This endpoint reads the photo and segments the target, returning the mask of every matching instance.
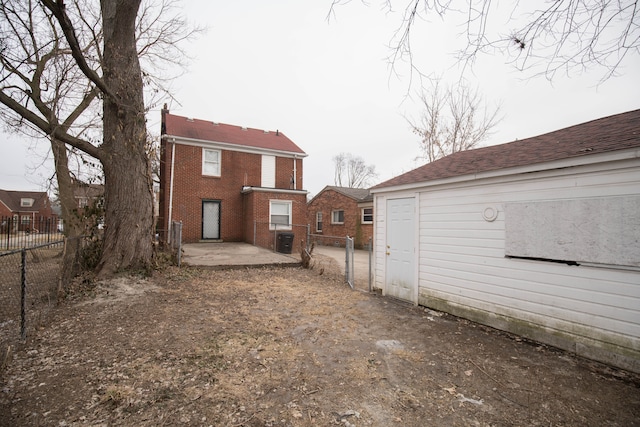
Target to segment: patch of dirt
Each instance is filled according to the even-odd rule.
[[[576,426],[593,425],[626,426],[640,425],[640,377],[575,357],[570,354],[438,312],[350,289],[330,262],[311,270],[293,268],[216,271],[193,268],[169,269],[149,279],[129,278],[100,284],[92,291],[57,308],[51,323],[17,351],[2,374],[0,398],[0,426],[167,425],[206,426]]]

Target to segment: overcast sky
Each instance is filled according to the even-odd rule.
[[[333,156],[342,152],[358,155],[377,168],[380,182],[419,166],[419,140],[411,131],[406,118],[418,119],[421,109],[416,97],[419,87],[416,76],[411,80],[406,64],[398,63],[399,76],[391,73],[386,59],[390,52],[388,45],[401,20],[401,13],[384,14],[375,1],[368,7],[357,1],[336,9],[334,19],[326,20],[331,1],[304,2],[295,0],[271,2],[248,0],[240,2],[197,0],[185,2],[184,15],[191,21],[208,27],[207,32],[187,47],[191,60],[188,72],[173,83],[175,100],[167,100],[171,113],[230,124],[283,132],[309,155],[304,161],[304,186],[313,195],[327,185],[333,185]],[[470,86],[479,88],[489,105],[501,104],[502,121],[485,145],[504,143],[537,135],[598,118],[640,108],[640,55],[624,63],[623,75],[597,85],[603,71],[580,75],[560,76],[551,83],[543,78],[528,79],[529,75],[515,71],[505,58],[497,55],[482,58],[468,76]],[[3,154],[0,158],[0,188],[11,190],[44,190],[52,169],[52,161],[46,159],[49,143],[22,139],[12,134],[2,133]],[[462,41],[456,35],[461,29],[435,22],[419,22],[412,43],[416,66],[426,73],[434,73],[452,81],[459,77],[451,52]],[[159,134],[159,104],[149,115],[150,130]]]

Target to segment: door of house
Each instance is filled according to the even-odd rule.
[[[385,294],[397,298],[408,301],[415,302],[415,264],[414,236],[415,238],[414,220],[415,212],[414,208],[415,204],[414,198],[403,198],[401,199],[388,199],[387,204],[386,249],[386,279]]]
[[[220,229],[221,207],[221,201],[203,200],[202,205],[202,240],[213,239],[215,240],[220,239]]]

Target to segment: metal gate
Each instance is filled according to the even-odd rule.
[[[355,278],[354,245],[354,239],[348,236],[347,235],[345,246],[345,277],[346,281],[352,289],[354,288]]]

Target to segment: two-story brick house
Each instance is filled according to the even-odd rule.
[[[311,225],[311,230],[317,243],[323,245],[344,245],[344,237],[348,236],[354,238],[354,243],[357,248],[365,247],[373,237],[373,197],[368,189],[331,186],[325,186],[307,205],[307,220]]]
[[[163,231],[169,230],[173,221],[182,221],[182,242],[245,242],[269,248],[277,248],[277,233],[295,233],[294,248],[298,248],[301,240],[306,240],[306,227],[297,227],[306,223],[306,192],[303,188],[303,159],[307,154],[280,131],[267,131],[172,115],[165,107],[162,112],[159,211],[158,228]]]

